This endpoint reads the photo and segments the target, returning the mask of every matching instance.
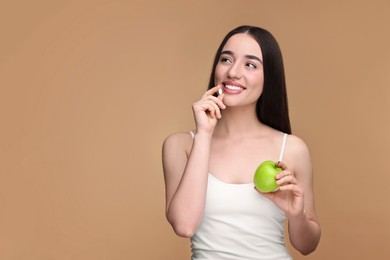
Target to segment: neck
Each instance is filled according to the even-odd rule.
[[[267,129],[268,127],[259,121],[257,117],[256,111],[254,106],[249,106],[245,107],[227,107],[222,113],[222,118],[218,122],[215,128],[214,133],[218,135],[225,135],[233,137],[243,137],[254,134],[258,134],[259,131]]]

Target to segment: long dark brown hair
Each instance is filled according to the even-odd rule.
[[[263,123],[273,128],[286,133],[291,134],[291,129],[289,117],[287,94],[286,88],[284,68],[282,55],[278,44],[276,40],[270,32],[262,28],[244,25],[236,28],[227,34],[221,43],[217,51],[213,65],[208,88],[209,89],[215,86],[215,70],[220,58],[223,48],[229,39],[234,35],[240,33],[245,33],[251,35],[258,43],[262,52],[263,59],[264,81],[263,91],[256,104],[256,111],[258,119]]]

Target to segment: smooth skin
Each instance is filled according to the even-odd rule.
[[[267,126],[258,121],[256,114],[256,102],[262,92],[264,80],[262,62],[262,53],[258,43],[248,34],[236,34],[229,39],[223,49],[223,53],[216,68],[215,75],[216,87],[206,91],[202,97],[192,105],[196,128],[196,133],[194,141],[189,133],[175,133],[166,138],[163,145],[163,166],[166,189],[166,216],[177,235],[184,237],[192,237],[200,224],[204,212],[206,197],[208,175],[211,174],[222,181],[228,183],[252,183],[254,173],[259,164],[266,160],[277,160],[280,150],[283,133]],[[301,139],[290,134],[287,139],[286,148],[283,162],[277,162],[283,171],[276,176],[280,188],[277,192],[261,194],[275,203],[285,214],[288,221],[289,237],[292,245],[303,254],[307,255],[316,249],[320,238],[321,231],[315,208],[313,192],[311,159],[307,146]],[[224,94],[214,97],[214,95],[222,87]],[[227,89],[225,85],[234,85],[236,89]]]

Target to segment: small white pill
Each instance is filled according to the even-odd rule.
[[[218,95],[221,95],[223,92],[221,87],[218,91]]]

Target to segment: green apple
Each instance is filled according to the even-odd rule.
[[[280,186],[276,183],[276,179],[275,176],[283,170],[280,167],[276,166],[275,162],[271,161],[272,160],[267,160],[260,164],[256,170],[254,176],[254,183],[256,188],[262,192],[266,193],[267,192],[272,192],[277,191],[278,187]]]

